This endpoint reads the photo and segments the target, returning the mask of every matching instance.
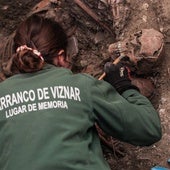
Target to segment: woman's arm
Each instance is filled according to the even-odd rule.
[[[105,132],[114,137],[125,142],[132,143],[130,144],[145,146],[150,145],[156,142],[161,139],[161,125],[159,116],[157,112],[154,108],[149,100],[138,92],[138,91],[134,89],[130,89],[125,91],[121,95],[108,83],[104,81],[100,81],[96,80],[95,83],[91,89],[91,94],[92,102],[96,119],[98,124]]]

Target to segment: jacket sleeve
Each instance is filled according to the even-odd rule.
[[[127,142],[134,145],[143,146],[147,146],[153,144],[161,139],[161,125],[159,116],[157,112],[154,108],[150,101],[136,90],[133,89],[125,91],[121,96],[116,91],[111,85],[104,81],[99,81],[97,79],[91,89],[91,95],[93,111],[96,119],[97,123],[104,132],[122,141]]]

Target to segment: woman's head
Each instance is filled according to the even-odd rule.
[[[67,36],[64,31],[62,27],[56,22],[46,18],[41,17],[36,15],[32,15],[23,22],[21,24],[16,31],[16,33],[14,39],[14,49],[16,52],[15,56],[14,54],[13,62],[17,68],[20,72],[33,72],[42,69],[44,62],[57,65],[62,67],[62,62],[65,61],[66,56],[67,40]],[[60,62],[60,57],[62,57],[62,59]]]

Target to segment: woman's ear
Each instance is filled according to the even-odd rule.
[[[66,63],[65,58],[63,55],[59,55],[58,58],[58,62],[59,66],[60,66],[64,67]]]
[[[54,65],[67,68],[69,67],[69,63],[66,61],[65,54],[64,50],[60,50],[58,54],[54,59],[53,64],[54,62]]]

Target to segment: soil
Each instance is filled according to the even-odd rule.
[[[149,98],[159,113],[161,119],[163,136],[161,140],[151,146],[145,147],[139,147],[130,145],[114,139],[111,139],[113,148],[109,147],[102,142],[103,151],[106,159],[110,165],[112,170],[149,170],[155,166],[162,166],[170,169],[170,165],[168,165],[167,161],[170,157],[170,95],[170,9],[170,0],[164,0],[160,1],[154,0],[138,0],[114,1],[123,3],[118,5],[120,10],[120,18],[114,17],[111,7],[106,4],[107,0],[98,0],[94,1],[90,0],[82,0],[100,19],[96,21],[93,17],[86,13],[83,9],[76,5],[74,1],[62,0],[45,0],[35,8],[35,5],[41,1],[39,0],[16,0],[10,1],[0,0],[0,37],[2,40],[6,37],[11,35],[21,21],[33,12],[37,12],[41,15],[52,18],[61,23],[67,32],[68,36],[72,37],[75,43],[72,44],[70,55],[74,63],[74,72],[83,72],[88,73],[97,78],[103,73],[103,67],[106,62],[114,59],[108,52],[108,47],[110,44],[126,38],[134,34],[142,29],[148,29],[152,28],[161,32],[164,36],[164,41],[165,45],[163,59],[156,67],[156,69],[147,76],[152,80],[155,88],[152,98]]]

